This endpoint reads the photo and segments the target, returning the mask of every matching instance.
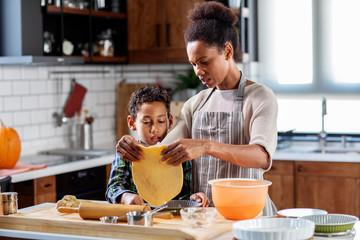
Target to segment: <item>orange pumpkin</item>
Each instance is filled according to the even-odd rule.
[[[14,167],[18,161],[20,156],[21,148],[21,142],[18,133],[12,128],[6,127],[1,119],[0,120],[0,169],[3,168],[10,169]]]

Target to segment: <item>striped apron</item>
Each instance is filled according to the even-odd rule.
[[[215,90],[215,87],[210,93],[198,106],[194,113],[192,123],[192,139],[207,139],[229,144],[242,145],[247,144],[245,140],[245,136],[242,124],[243,121],[242,116],[243,100],[246,82],[246,78],[242,73],[235,101],[235,105],[234,112],[212,112],[200,111],[200,110]],[[208,183],[209,180],[221,178],[240,178],[263,179],[263,172],[255,168],[244,168],[208,155],[204,155],[198,158],[197,158],[192,161],[192,192],[203,192],[210,198],[211,206],[213,206],[211,191],[211,187]],[[266,205],[263,211],[263,216],[270,216],[276,214],[276,207],[268,196]]]

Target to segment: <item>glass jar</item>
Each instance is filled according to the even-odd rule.
[[[17,213],[18,207],[18,196],[17,198],[18,193],[16,192],[4,192],[2,193],[1,193],[3,209],[3,214],[6,215]]]

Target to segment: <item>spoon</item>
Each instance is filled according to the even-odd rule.
[[[157,207],[152,210],[152,211],[144,213],[142,216],[151,215],[167,207],[168,207],[168,203],[166,202],[164,202],[164,203]]]

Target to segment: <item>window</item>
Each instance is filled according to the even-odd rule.
[[[360,6],[360,0],[258,0],[259,36],[259,47],[260,79],[264,84],[268,85],[276,92],[344,92],[360,92],[360,75],[356,72],[359,64],[360,48],[360,33],[356,26],[360,21],[360,17],[358,13]]]

